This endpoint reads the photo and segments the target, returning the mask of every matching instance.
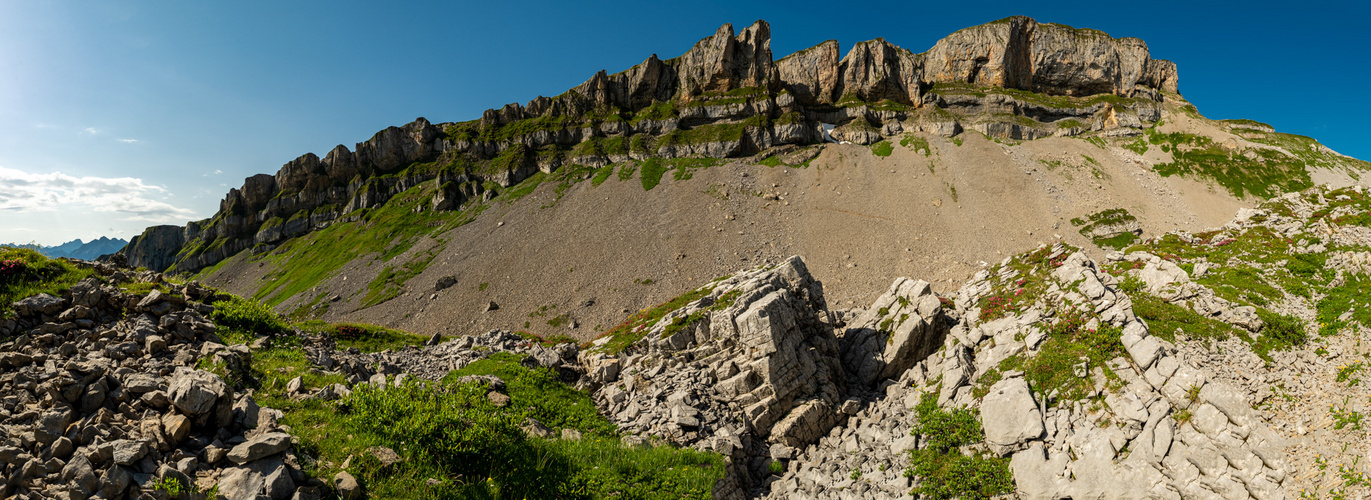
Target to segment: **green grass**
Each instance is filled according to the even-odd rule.
[[[668,167],[662,159],[654,157],[646,160],[642,163],[640,179],[644,190],[649,191],[658,185],[661,179]]]
[[[1360,274],[1349,274],[1342,285],[1326,290],[1327,294],[1316,306],[1320,336],[1329,336],[1337,334],[1344,329],[1356,324],[1366,327],[1371,327],[1371,278]],[[1338,319],[1348,312],[1352,313],[1345,319]]]
[[[507,203],[512,203],[519,200],[535,191],[544,181],[548,180],[548,175],[540,171],[535,173],[517,184],[506,189],[501,190],[497,185],[492,187],[501,194],[502,199]]]
[[[668,338],[675,334],[684,328],[706,318],[711,312],[722,310],[732,305],[740,294],[741,290],[736,289],[725,293],[718,298],[713,304],[708,307],[700,309],[688,315],[682,315],[678,316],[669,324],[664,328],[660,338]]]
[[[1000,371],[1017,370],[1022,371],[1032,390],[1042,399],[1056,391],[1058,401],[1072,401],[1086,399],[1095,389],[1093,378],[1075,376],[1073,367],[1086,358],[1089,370],[1101,366],[1109,379],[1117,378],[1105,364],[1108,360],[1125,354],[1121,339],[1122,329],[1104,323],[1093,330],[1084,328],[1092,314],[1086,311],[1068,310],[1059,311],[1036,355],[1029,357],[1021,353],[1006,359],[996,368]]]
[[[721,456],[664,447],[645,449],[624,448],[618,441],[613,424],[597,414],[588,395],[563,385],[548,368],[529,369],[520,365],[516,355],[498,354],[453,373],[441,384],[426,384],[410,379],[405,385],[377,391],[364,386],[351,399],[352,413],[344,419],[347,430],[371,434],[409,460],[403,463],[434,468],[449,480],[441,485],[447,496],[515,498],[706,498],[723,471]],[[498,409],[485,396],[487,389],[482,385],[453,383],[457,376],[494,374],[506,381],[510,404]],[[587,435],[581,442],[527,438],[519,428],[527,417],[537,418],[554,430],[575,429]],[[392,481],[387,470],[363,461],[360,476],[372,482]],[[429,496],[398,493],[401,498]]]
[[[661,304],[641,310],[610,330],[601,334],[598,338],[609,337],[609,341],[599,348],[607,353],[616,354],[640,340],[647,334],[647,330],[669,313],[706,296],[712,292],[715,285],[711,284],[685,293]]]
[[[982,452],[964,453],[961,448],[985,440],[976,410],[960,409],[946,410],[938,407],[934,395],[925,393],[916,407],[917,421],[910,434],[923,436],[926,442],[925,448],[910,450],[910,464],[903,475],[917,479],[917,484],[910,493],[920,498],[936,499],[971,498],[989,498],[1010,493],[1015,489],[1008,459],[994,457]]]
[[[379,304],[396,297],[401,293],[407,281],[422,273],[437,255],[438,251],[443,247],[435,244],[425,251],[414,256],[399,267],[388,265],[368,284],[366,294],[362,300],[362,307],[366,308]]]
[[[1087,127],[1086,124],[1076,119],[1064,119],[1053,123],[1060,129],[1071,129],[1069,128],[1083,129]]]
[[[269,307],[254,300],[233,296],[228,300],[222,300],[214,303],[215,310],[211,313],[210,318],[221,329],[220,336],[231,343],[246,343],[257,335],[279,335],[290,331],[289,326],[278,314]]]
[[[1165,134],[1150,132],[1148,142],[1171,154],[1174,161],[1153,167],[1162,176],[1182,175],[1209,179],[1223,187],[1233,196],[1241,198],[1253,196],[1263,198],[1271,198],[1284,192],[1302,190],[1313,186],[1305,159],[1290,157],[1270,149],[1252,149],[1264,161],[1258,161],[1239,154],[1226,151],[1208,137],[1183,133]]]
[[[676,129],[661,136],[658,140],[659,147],[669,145],[692,144],[700,144],[716,142],[735,142],[741,140],[746,127],[750,125],[754,126],[764,124],[761,121],[749,121],[738,123],[713,123],[699,125],[690,129]],[[766,117],[753,117],[764,121]]]
[[[483,205],[473,203],[468,209],[460,212],[436,212],[429,210],[415,211],[434,188],[430,183],[425,183],[394,196],[381,207],[360,212],[361,220],[337,223],[289,240],[268,254],[257,258],[273,265],[271,270],[259,283],[253,297],[273,307],[334,277],[339,269],[348,263],[371,255],[374,261],[385,262],[406,252],[423,237],[439,234],[466,222],[484,209]],[[424,269],[431,257],[420,255],[387,273],[383,271],[384,279],[368,286],[368,300],[375,304],[398,290],[405,281]]]
[[[94,275],[94,270],[80,268],[64,260],[48,258],[34,250],[0,245],[0,319],[13,316],[12,302],[44,292],[59,297],[61,292],[87,277]]]
[[[670,167],[673,172],[673,179],[678,181],[692,179],[694,170],[699,170],[721,165],[725,163],[723,160],[712,158],[674,158],[670,159],[662,159],[662,162]]]
[[[1306,342],[1305,327],[1298,318],[1273,313],[1270,308],[1286,300],[1286,293],[1312,300],[1316,293],[1329,294],[1318,303],[1322,306],[1321,328],[1351,307],[1352,302],[1339,300],[1338,294],[1359,288],[1354,278],[1349,280],[1350,288],[1329,287],[1336,273],[1326,267],[1326,254],[1301,254],[1294,251],[1295,241],[1260,224],[1236,234],[1217,231],[1197,233],[1190,242],[1170,234],[1129,247],[1126,251],[1146,251],[1176,263],[1189,272],[1193,271],[1193,262],[1202,261],[1225,263],[1192,280],[1214,291],[1217,296],[1241,306],[1253,306],[1265,325],[1259,335],[1200,316],[1181,305],[1167,304],[1140,291],[1127,290],[1133,298],[1135,313],[1149,322],[1155,335],[1170,341],[1178,327],[1193,339],[1220,339],[1235,335],[1250,345],[1255,353],[1270,362],[1270,352],[1301,345]],[[1287,217],[1294,215],[1284,201],[1276,200],[1261,204],[1262,208]],[[1142,262],[1110,264],[1106,269],[1116,273],[1141,267]],[[1356,204],[1361,200],[1350,197],[1339,203]]]
[[[592,182],[592,186],[597,187],[607,180],[614,172],[614,165],[611,164],[597,169],[591,181]]]
[[[599,414],[588,394],[574,389],[558,381],[556,373],[546,368],[531,369],[521,365],[522,356],[509,353],[497,353],[487,358],[476,361],[459,370],[453,371],[443,381],[450,384],[465,375],[495,375],[506,381],[506,392],[511,398],[510,407],[520,412],[520,416],[536,418],[557,433],[565,427],[586,433],[609,437],[618,436],[615,425]]]
[[[1141,99],[1126,98],[1110,93],[1079,97],[1060,95],[1052,95],[1017,89],[996,87],[983,87],[965,83],[958,82],[954,83],[935,83],[930,92],[946,95],[971,95],[984,98],[987,94],[1000,94],[1010,96],[1022,101],[1043,106],[1059,108],[1085,108],[1101,103],[1107,103],[1117,105],[1129,105],[1137,102]]]
[[[1188,308],[1168,302],[1137,289],[1138,290],[1125,290],[1132,302],[1135,315],[1147,322],[1150,334],[1171,342],[1175,342],[1175,333],[1179,328],[1188,338],[1206,341],[1222,340],[1232,336],[1244,334],[1236,328],[1226,323],[1202,316]]]
[[[347,457],[353,457],[347,470],[360,480],[372,498],[707,498],[716,480],[723,477],[723,458],[715,454],[666,447],[631,448],[620,445],[613,425],[596,413],[588,395],[561,384],[550,370],[524,368],[516,355],[501,354],[473,363],[449,378],[467,374],[495,374],[506,380],[511,403],[502,409],[490,404],[483,386],[420,382],[411,377],[405,386],[375,390],[364,384],[357,386],[351,399],[340,404],[284,398],[285,383],[299,375],[310,389],[344,381],[342,376],[313,369],[302,351],[294,348],[274,348],[255,352],[252,360],[259,403],[284,411],[283,422],[299,440],[298,451],[311,458],[301,461],[307,475],[327,480],[334,475]],[[581,441],[548,440],[526,437],[519,428],[527,416],[534,416],[555,429],[574,428],[586,435]],[[391,466],[382,465],[366,449],[382,445],[397,451],[403,460]]]
[[[1237,125],[1243,125],[1256,126],[1274,129],[1271,125],[1258,121],[1247,119],[1223,119],[1217,121]]]
[[[655,101],[650,105],[640,110],[629,121],[634,124],[644,120],[651,120],[655,121],[668,119],[677,116],[679,112],[674,101]]]
[[[306,333],[329,333],[340,348],[357,348],[364,352],[377,352],[385,350],[397,350],[409,346],[422,346],[428,338],[402,330],[364,323],[331,323],[315,320],[294,323],[291,325]]]
[[[1116,208],[1101,211],[1090,215],[1085,219],[1075,218],[1071,219],[1071,223],[1076,226],[1080,226],[1079,233],[1091,239],[1097,245],[1103,248],[1114,249],[1122,249],[1137,241],[1137,236],[1130,232],[1126,231],[1104,236],[1094,236],[1093,233],[1098,227],[1124,224],[1137,221],[1136,217],[1130,214],[1126,209]]]
[[[1000,276],[1001,266],[997,264],[989,269],[992,281],[992,292],[978,300],[977,307],[981,310],[979,322],[987,322],[1013,314],[1020,314],[1042,297],[1052,285],[1048,277],[1049,273],[1059,265],[1066,256],[1079,249],[1065,245],[1061,252],[1053,252],[1052,247],[1043,247],[1014,257],[1005,265],[1015,272],[1012,277],[1005,279]]]
[[[620,166],[617,175],[619,181],[626,181],[632,179],[634,174],[636,173],[637,166],[637,162],[626,162]]]
[[[1133,142],[1125,144],[1121,146],[1140,155],[1146,154],[1148,148],[1148,141],[1142,138],[1139,138]]]
[[[1091,239],[1096,245],[1106,249],[1120,249],[1128,247],[1137,241],[1140,237],[1130,232],[1122,232],[1113,236],[1096,238]]]
[[[882,157],[888,157],[893,153],[894,147],[888,140],[881,140],[871,146],[871,150],[874,155]]]
[[[922,150],[926,157],[931,156],[933,150],[929,143],[925,138],[910,134],[906,134],[900,141],[900,146],[908,147],[917,152]]]

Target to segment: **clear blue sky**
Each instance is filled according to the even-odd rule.
[[[836,2],[555,2],[159,1],[103,2],[0,0],[0,241],[56,244],[73,238],[130,237],[147,225],[210,217],[228,189],[255,173],[274,173],[284,163],[306,152],[324,153],[339,143],[351,146],[387,126],[404,124],[421,115],[434,122],[476,119],[484,109],[563,92],[600,70],[619,71],[653,54],[674,58],[727,21],[740,28],[760,18],[770,21],[776,58],[828,39],[839,39],[844,53],[855,42],[880,37],[919,53],[957,29],[1017,14],[1146,40],[1154,57],[1177,62],[1182,93],[1211,118],[1249,118],[1271,123],[1280,131],[1309,135],[1346,154],[1369,159],[1371,55],[1370,9],[1357,2],[1158,2],[1033,6],[1034,2],[866,2],[856,8]]]

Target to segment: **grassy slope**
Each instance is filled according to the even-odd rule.
[[[82,269],[62,259],[50,259],[33,250],[6,246],[0,246],[0,320],[13,316],[12,303],[18,300],[41,293],[60,296],[61,292],[94,273],[92,269]]]
[[[325,479],[344,469],[358,477],[374,498],[708,498],[716,481],[723,476],[723,458],[715,454],[677,449],[667,446],[628,447],[620,443],[616,426],[598,414],[588,395],[560,383],[552,370],[524,368],[521,355],[497,354],[453,372],[440,383],[414,383],[378,390],[359,384],[351,398],[335,403],[285,398],[286,383],[301,376],[307,389],[345,382],[343,375],[312,369],[295,336],[280,317],[248,298],[222,303],[227,312],[219,315],[221,336],[234,343],[246,343],[259,334],[276,332],[268,346],[253,352],[250,381],[260,404],[284,411],[283,422],[299,440],[303,467],[308,475]],[[309,321],[288,325],[305,332],[330,332],[341,347],[355,347],[368,352],[420,344],[423,338],[406,332],[369,325]],[[485,398],[485,389],[457,381],[463,375],[496,375],[507,381],[508,407],[496,407]],[[585,437],[578,441],[525,437],[519,427],[531,416],[559,433],[563,428],[578,431]],[[367,450],[379,446],[390,447],[402,456],[400,463],[384,465]]]
[[[1196,282],[1210,288],[1219,296],[1237,304],[1254,307],[1268,326],[1259,336],[1199,316],[1190,311],[1144,295],[1135,300],[1135,313],[1155,324],[1153,332],[1166,338],[1179,328],[1192,338],[1224,338],[1235,335],[1252,344],[1254,351],[1267,358],[1269,351],[1303,343],[1307,334],[1317,330],[1323,336],[1333,335],[1356,325],[1371,326],[1371,310],[1355,306],[1371,298],[1366,285],[1371,279],[1360,273],[1340,273],[1326,265],[1329,256],[1336,252],[1368,250],[1361,247],[1339,245],[1322,237],[1315,224],[1325,223],[1334,226],[1369,226],[1364,214],[1371,212],[1371,198],[1352,189],[1313,188],[1300,195],[1312,201],[1321,197],[1329,202],[1329,207],[1309,215],[1309,219],[1295,218],[1299,225],[1291,233],[1281,233],[1261,224],[1239,231],[1214,231],[1196,234],[1191,242],[1170,234],[1132,246],[1127,251],[1147,251],[1177,263],[1191,273],[1196,262],[1205,261],[1218,265],[1204,275],[1194,278]],[[1266,222],[1270,216],[1296,216],[1287,200],[1277,199],[1261,205],[1270,215],[1254,217],[1255,222]],[[1302,321],[1277,312],[1293,308],[1315,311],[1318,327],[1306,328]],[[1137,264],[1119,263],[1106,269],[1119,273]],[[1323,251],[1300,252],[1320,243]]]

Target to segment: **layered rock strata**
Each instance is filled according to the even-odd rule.
[[[351,149],[339,145],[321,159],[311,152],[287,163],[274,175],[258,174],[228,192],[214,217],[185,225],[152,227],[121,251],[132,265],[156,270],[197,271],[245,250],[263,251],[291,238],[338,221],[354,220],[359,210],[378,207],[400,192],[426,184],[433,190],[431,209],[452,210],[493,195],[491,184],[509,187],[540,171],[552,173],[565,165],[597,165],[656,157],[743,157],[783,145],[819,143],[825,141],[824,124],[836,125],[831,139],[868,144],[896,134],[918,131],[949,136],[969,128],[997,138],[1025,139],[1109,129],[1127,133],[1157,119],[1163,93],[1177,92],[1175,64],[1151,58],[1143,41],[1132,38],[1115,39],[1099,32],[1014,17],[956,32],[919,55],[880,39],[856,44],[840,59],[838,43],[831,40],[774,61],[768,24],[761,20],[737,33],[727,24],[679,57],[663,61],[654,56],[618,74],[599,73],[564,94],[486,110],[478,121],[433,124],[422,118],[400,127],[389,127]],[[1071,96],[1065,102],[1041,96]]]
[[[643,339],[618,353],[606,351],[608,336],[592,344],[580,357],[586,376],[581,385],[592,390],[599,409],[626,431],[663,437],[680,445],[712,450],[729,457],[730,476],[715,493],[733,499],[763,487],[772,462],[810,444],[857,412],[878,379],[899,375],[938,346],[947,332],[941,304],[925,282],[899,279],[881,300],[890,302],[903,322],[896,326],[861,323],[838,338],[834,315],[828,311],[820,284],[810,276],[801,259],[793,257],[774,267],[744,272],[715,283],[709,295],[670,313],[652,325],[643,325]]]

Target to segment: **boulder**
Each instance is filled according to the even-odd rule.
[[[864,312],[851,322],[841,341],[844,366],[857,382],[868,385],[885,378],[895,378],[942,346],[948,330],[943,318],[942,305],[926,281],[900,278]]]
[[[339,497],[345,500],[356,500],[362,498],[364,493],[361,486],[353,476],[345,471],[336,474],[333,479],[333,486]]]
[[[36,295],[25,298],[14,303],[13,307],[16,313],[23,316],[55,315],[62,311],[66,305],[66,300],[46,293],[41,293]]]
[[[444,276],[437,281],[434,286],[434,291],[441,291],[453,286],[457,283],[457,279],[453,276]]]
[[[289,434],[274,432],[257,436],[233,447],[228,453],[227,457],[234,463],[242,464],[282,452],[290,448],[292,444]]]
[[[1028,441],[1041,438],[1045,430],[1041,412],[1030,391],[1026,380],[1021,377],[1003,379],[991,386],[981,403],[981,418],[986,437],[986,444],[994,452],[1002,456],[1023,448]]]
[[[219,479],[220,494],[230,500],[257,500],[262,497],[267,497],[273,500],[289,500],[296,491],[296,486],[286,465],[279,459],[263,459],[241,466],[227,469]]]
[[[182,367],[177,369],[173,376],[169,385],[169,397],[176,408],[188,416],[195,417],[206,415],[214,411],[216,404],[222,398],[230,394],[230,388],[216,375],[200,370],[193,370]]]

